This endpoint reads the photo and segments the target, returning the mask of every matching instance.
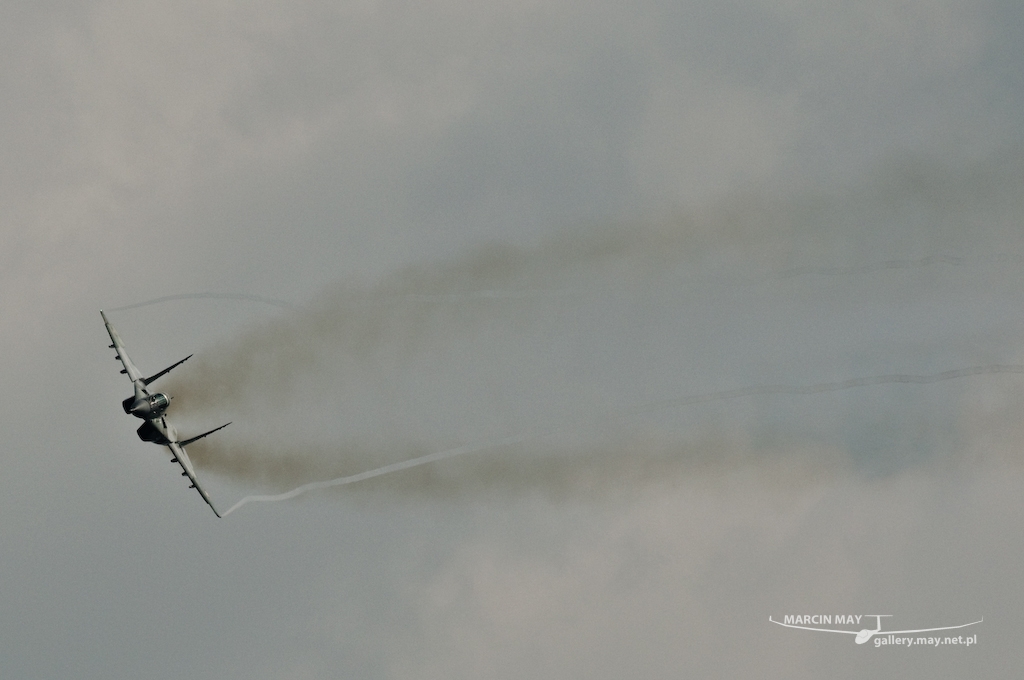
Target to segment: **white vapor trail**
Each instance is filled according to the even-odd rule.
[[[348,476],[309,483],[278,495],[258,495],[244,497],[221,515],[226,516],[238,508],[250,502],[269,502],[286,500],[309,491],[344,485],[361,481],[382,475],[403,470],[460,455],[511,444],[519,443],[557,433],[558,429],[546,433],[510,436],[505,438],[455,448],[426,455]]]
[[[929,375],[891,374],[802,386],[774,385],[755,386],[698,395],[692,395],[653,402],[619,415],[613,420],[622,420],[642,413],[700,403],[774,394],[809,395],[884,384],[901,384],[924,385],[942,381],[981,375],[1002,374],[1024,374],[1024,365],[1002,364],[962,368]],[[340,486],[462,455],[543,438],[570,431],[570,425],[545,431],[511,436],[436,452],[352,475],[305,484],[289,491],[275,495],[247,495],[221,515],[226,516],[247,503],[256,502],[276,502],[290,499],[309,491]]]
[[[887,270],[929,267],[935,265],[946,265],[961,266],[970,264],[972,259],[985,263],[1024,263],[1024,257],[1010,254],[999,254],[986,257],[974,258],[956,256],[936,255],[915,259],[889,260],[856,266],[838,267],[807,266],[791,268],[767,275],[770,278],[785,279],[810,275],[827,276],[842,276]],[[371,304],[406,301],[440,302],[473,299],[525,299],[539,297],[569,296],[581,292],[568,289],[486,290],[450,293],[405,293],[373,295],[361,302]],[[167,295],[137,303],[106,309],[110,312],[125,311],[175,301],[191,299],[212,299],[250,301],[288,309],[297,309],[298,305],[283,300],[242,293],[199,292]]]
[[[194,293],[174,294],[128,305],[107,309],[111,312],[124,311],[173,301],[189,299],[213,299],[236,300],[257,302],[274,306],[291,309],[297,306],[286,301],[263,297],[249,294],[230,293],[200,292]]]
[[[964,266],[977,262],[984,264],[1011,263],[1024,263],[1024,257],[1008,253],[1000,253],[987,256],[968,257],[962,256],[934,255],[916,259],[905,259],[881,261],[862,265],[842,267],[836,266],[809,266],[797,267],[781,271],[776,274],[776,278],[783,279],[807,275],[840,276],[867,273],[888,270],[922,268],[938,265]]]
[[[423,293],[419,294],[415,293],[376,297],[365,301],[369,303],[410,300],[415,301],[455,301],[469,299],[522,299],[549,296],[558,296],[571,295],[575,291],[555,289],[557,290],[484,290],[461,293],[439,293],[435,294]],[[118,307],[108,308],[107,312],[120,312],[175,301],[194,299],[209,299],[251,301],[287,309],[295,309],[300,306],[286,301],[249,294],[237,293],[198,292],[167,295],[149,300]]]

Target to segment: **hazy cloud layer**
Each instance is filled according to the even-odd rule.
[[[1021,8],[1015,3],[958,1],[613,3],[136,3],[7,3],[0,11],[0,117],[0,308],[3,439],[1,656],[11,677],[722,677],[996,676],[1020,666],[1018,592],[1021,477],[1018,376],[989,375],[924,385],[881,385],[813,395],[769,395],[644,411],[643,405],[759,385],[812,385],[896,373],[931,375],[962,367],[1019,363],[1023,68]],[[96,310],[200,292],[236,297],[181,298],[112,315],[139,366],[153,372],[195,350],[198,355],[165,382],[184,432],[236,421],[196,456],[218,502],[463,444],[521,438],[505,447],[215,519],[117,407],[129,387],[116,372]],[[877,650],[769,625],[769,613],[891,613],[902,627],[942,625],[985,616],[976,650]],[[253,297],[288,302],[297,310],[259,304]]]

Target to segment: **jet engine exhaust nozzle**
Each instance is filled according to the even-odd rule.
[[[167,409],[170,403],[170,399],[165,393],[157,393],[150,396],[139,399],[127,399],[123,402],[126,412],[139,418],[146,420],[156,418],[163,414]]]

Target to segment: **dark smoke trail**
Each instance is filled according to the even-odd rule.
[[[695,404],[767,395],[810,395],[885,384],[899,384],[922,385],[974,376],[998,374],[1024,374],[1024,365],[988,365],[956,369],[929,375],[894,374],[866,377],[804,386],[772,385],[755,386],[653,402],[601,421],[621,421],[643,413]],[[548,438],[575,430],[577,425],[549,429],[545,431],[511,436],[480,443],[470,444],[420,456],[357,473],[320,481],[311,482],[279,494],[246,496],[226,511],[224,517],[244,505],[253,502],[275,502],[287,500],[310,491],[351,484],[472,453],[477,453]],[[562,461],[568,464],[575,464],[587,468],[586,473],[593,473],[593,457],[587,461]],[[606,464],[617,459],[616,473],[623,473],[622,456],[602,461]],[[210,457],[216,457],[216,453],[207,453],[196,460],[203,461]],[[573,487],[572,480],[558,480],[563,484]],[[660,465],[656,472],[662,476],[666,471]],[[685,461],[677,458],[678,463],[697,462],[690,458]],[[551,461],[536,460],[543,467]]]
[[[760,395],[810,395],[889,383],[919,385],[976,375],[1024,372],[1021,366],[995,363],[930,375],[892,374],[810,385],[764,385],[648,402],[635,381],[656,379],[655,394],[666,394],[665,372],[693,369],[700,381],[733,363],[738,374],[774,363],[769,351],[792,355],[797,345],[813,352],[815,366],[842,356],[857,359],[916,341],[913,326],[941,309],[947,322],[928,349],[947,362],[986,364],[1016,351],[990,335],[993,322],[1009,334],[1019,267],[981,268],[987,263],[1022,263],[1020,233],[1022,162],[964,173],[914,167],[838,194],[785,197],[730,196],[723,203],[655,224],[630,224],[574,230],[531,247],[492,245],[452,260],[408,267],[368,287],[341,283],[291,313],[281,314],[198,356],[165,383],[180,415],[207,418],[222,410],[241,422],[249,415],[256,446],[243,449],[226,438],[195,458],[208,470],[279,485],[321,484],[367,474],[433,483],[439,467],[424,464],[469,451],[456,445],[519,432],[505,447],[556,434],[596,443],[595,478],[643,461],[645,451],[630,459],[609,443],[622,433],[599,428],[647,412]],[[714,284],[756,285],[776,280],[874,274],[891,270],[917,270],[921,274],[845,282],[768,285],[747,292]],[[561,456],[550,483],[574,485],[579,457]],[[447,471],[473,485],[476,472],[504,484],[499,464]],[[822,320],[854,302],[859,326],[845,320],[829,332]],[[555,428],[594,403],[605,403],[604,414],[576,418],[576,430]],[[529,470],[516,468],[510,487],[549,482]],[[965,305],[971,290],[979,295],[969,314],[957,314],[948,294],[955,291],[955,304]],[[333,447],[287,449],[289,441],[345,442]],[[679,468],[679,436],[675,452],[662,458]],[[777,363],[780,368],[801,364],[792,356]],[[471,449],[502,448],[496,439]],[[779,300],[779,315],[761,314]],[[965,352],[985,352],[984,358],[963,358]],[[860,289],[875,297],[855,301]],[[953,316],[972,324],[953,327]],[[1004,304],[1010,315],[991,311]]]

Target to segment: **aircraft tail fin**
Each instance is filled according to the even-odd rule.
[[[148,385],[169,372],[186,361],[193,356],[191,353],[190,355],[155,374],[142,380],[143,384]]]
[[[176,442],[182,447],[186,446],[215,432],[220,430],[226,427],[232,423],[230,422],[204,433],[191,438],[184,441]]]

